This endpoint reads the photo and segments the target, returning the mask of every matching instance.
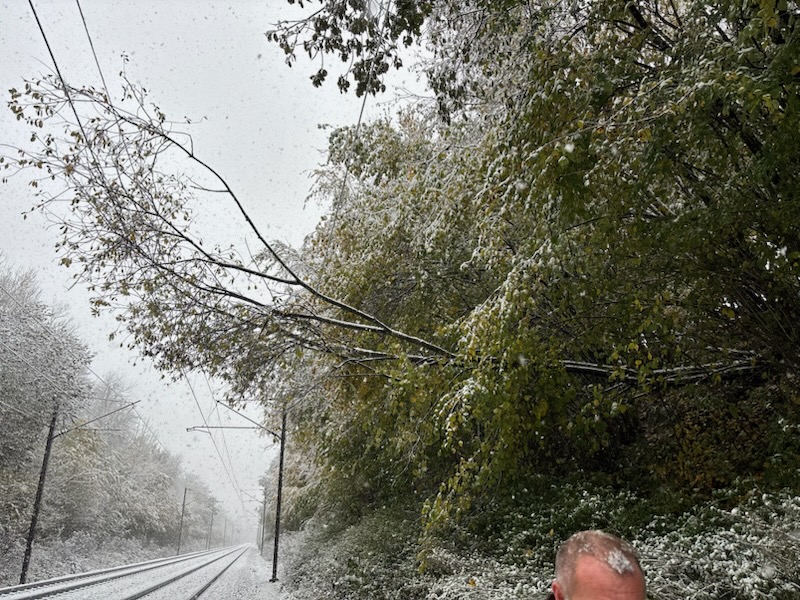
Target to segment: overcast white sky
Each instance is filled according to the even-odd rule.
[[[320,207],[305,206],[310,171],[324,160],[327,133],[318,124],[338,126],[356,123],[362,99],[338,93],[334,79],[321,89],[313,88],[308,78],[313,66],[304,60],[290,69],[283,63],[283,53],[263,36],[272,22],[298,14],[285,0],[211,2],[198,0],[81,0],[81,4],[111,95],[119,94],[123,52],[131,59],[124,67],[129,78],[143,85],[169,118],[189,117],[197,124],[191,129],[196,153],[224,175],[266,236],[298,246],[320,218]],[[187,383],[167,385],[145,364],[132,365],[133,355],[106,341],[114,322],[90,317],[86,291],[69,287],[72,273],[56,264],[56,231],[48,231],[40,214],[22,220],[21,213],[33,204],[31,190],[21,178],[0,186],[0,252],[13,267],[35,269],[48,302],[66,305],[83,339],[97,355],[92,368],[101,375],[114,371],[134,386],[131,399],[142,399],[139,410],[166,448],[183,456],[185,468],[202,476],[232,514],[242,511],[208,435],[186,432],[186,427],[203,424],[201,415]],[[0,0],[0,143],[18,145],[27,133],[6,110],[7,90],[54,68],[26,0]],[[74,85],[100,85],[100,80],[75,0],[33,0],[64,77]],[[256,496],[257,480],[277,450],[273,443],[248,430],[224,430],[238,485]],[[210,424],[214,400],[203,377],[192,381],[197,399]],[[367,117],[384,112],[392,91],[384,98],[367,100]],[[248,425],[221,407],[222,425]],[[398,85],[418,87],[414,80],[398,78]],[[214,434],[222,451],[221,430]],[[247,509],[255,512],[256,505],[248,502]],[[240,239],[234,229],[229,236]]]

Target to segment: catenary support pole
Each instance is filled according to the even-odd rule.
[[[261,521],[260,533],[259,538],[259,552],[263,557],[264,549],[264,541],[266,526],[266,508],[267,504],[266,491],[265,487],[263,494],[262,510]]]
[[[213,530],[214,510],[213,504],[212,503],[211,514],[209,531],[207,539],[207,543],[206,550],[209,550],[211,546],[211,538]]]
[[[285,442],[286,438],[286,410],[282,415],[282,423],[280,435],[280,451],[277,498],[276,503],[276,515],[274,539],[273,566],[272,578],[270,580],[272,583],[278,581],[277,572],[280,528],[281,506],[282,489],[283,481]]]
[[[27,580],[27,574],[29,566],[36,527],[38,520],[46,476],[47,469],[56,427],[58,416],[59,406],[58,401],[54,407],[48,433],[42,465],[28,534],[19,583],[24,584]]]
[[[188,489],[185,487],[184,491],[182,507],[181,515],[180,519],[179,532],[177,547],[176,555],[180,555],[181,546],[182,530],[182,526],[184,519],[185,510],[186,502],[186,497]]]

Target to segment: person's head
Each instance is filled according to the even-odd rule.
[[[646,583],[636,553],[632,546],[618,537],[598,530],[576,532],[561,545],[556,556],[555,577],[552,586],[552,596],[557,600],[646,600]]]

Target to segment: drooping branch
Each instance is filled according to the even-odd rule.
[[[165,285],[165,279],[172,279],[173,294],[184,294],[178,289],[194,289],[208,297],[252,306],[261,312],[268,307],[271,317],[294,322],[315,322],[337,328],[389,337],[449,360],[454,353],[433,342],[390,326],[374,315],[324,293],[301,276],[276,247],[266,239],[226,179],[165,127],[166,117],[156,108],[157,119],[145,116],[143,92],[128,85],[126,95],[139,106],[132,112],[115,107],[106,96],[90,89],[66,89],[46,79],[37,88],[30,86],[12,97],[12,111],[35,127],[43,127],[43,120],[58,115],[60,106],[80,104],[97,109],[80,133],[67,133],[72,139],[63,141],[51,135],[41,138],[44,148],[39,152],[26,152],[19,166],[45,168],[51,177],[61,176],[75,194],[71,210],[81,219],[76,230],[64,219],[61,230],[66,234],[62,246],[81,261],[88,281],[104,273],[105,280],[100,289],[107,292],[117,290],[128,296],[132,288],[140,288],[142,300],[168,301],[169,295],[154,296],[154,285]],[[180,214],[187,215],[188,188],[179,178],[156,171],[157,159],[172,148],[176,150],[215,179],[266,252],[269,260],[280,272],[254,268],[203,247],[177,220]],[[304,291],[325,307],[349,315],[346,320],[312,310],[277,309],[234,285],[237,274],[266,281],[271,294],[282,295],[293,288]],[[81,146],[91,147],[94,158],[83,164],[79,158]],[[43,193],[40,208],[47,208],[54,198]],[[27,106],[20,101],[25,94],[32,99]],[[70,144],[66,153],[57,147],[62,143]],[[36,117],[24,114],[30,107],[36,111]],[[219,280],[223,273],[229,278],[226,282]]]
[[[223,187],[250,228],[264,247],[289,277],[278,281],[286,284],[299,286],[326,304],[351,314],[374,325],[369,327],[360,323],[326,318],[316,315],[305,314],[301,318],[308,318],[351,329],[357,329],[385,334],[403,341],[418,345],[444,357],[452,358],[454,354],[440,346],[416,336],[411,335],[391,327],[374,316],[324,293],[299,276],[296,272],[266,239],[255,224],[240,200],[223,176],[215,169],[196,155],[193,150],[180,143],[166,132],[150,126],[148,131],[161,137],[171,145],[179,149],[190,159],[212,174]],[[123,117],[129,124],[136,125],[127,118]],[[274,282],[278,279],[270,277]],[[302,316],[295,313],[295,317]],[[263,277],[263,273],[257,275]]]

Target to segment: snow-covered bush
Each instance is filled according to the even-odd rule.
[[[643,565],[647,571],[651,597],[666,600],[689,598],[705,599],[732,598],[754,598],[787,599],[800,597],[800,497],[787,494],[754,494],[741,505],[725,511],[711,504],[700,513],[688,513],[680,517],[675,530],[651,535],[646,530],[637,545],[642,555]],[[657,529],[663,529],[663,523],[656,523]]]
[[[312,522],[303,534],[303,543],[289,551],[285,579],[293,600],[333,600],[378,599],[407,600],[424,599],[432,581],[431,577],[420,573],[417,567],[416,554],[418,550],[417,541],[420,533],[419,514],[407,510],[386,508],[369,515],[356,525],[345,527]]]
[[[647,576],[649,597],[653,600],[788,599],[800,596],[800,497],[789,493],[750,493],[733,506],[729,497],[719,497],[670,514],[663,506],[679,506],[674,499],[661,505],[630,492],[566,482],[543,501],[545,494],[522,499],[532,501],[525,511],[484,514],[422,539],[418,521],[408,514],[384,509],[345,529],[316,524],[306,532],[303,543],[290,554],[288,586],[291,600],[418,599],[423,600],[454,600],[464,598],[504,600],[544,597],[552,580],[554,553],[561,540],[578,528],[600,527],[623,534],[637,547]],[[648,503],[654,510],[646,517]]]
[[[98,536],[79,531],[66,539],[53,538],[34,544],[28,577],[28,581],[38,581],[68,574],[138,562],[163,556],[169,552],[162,547],[131,538]],[[24,545],[18,544],[13,551],[4,554],[0,563],[0,587],[16,585],[19,580]]]

